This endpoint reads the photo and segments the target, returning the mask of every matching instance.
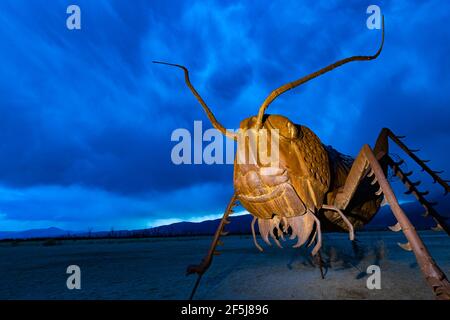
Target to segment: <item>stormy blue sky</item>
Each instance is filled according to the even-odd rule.
[[[125,1],[119,0],[87,1],[1,0],[0,5],[0,196],[0,230],[18,230],[53,226],[74,230],[121,228],[141,228],[179,220],[200,220],[221,213],[232,193],[232,165],[173,165],[169,154],[175,143],[170,141],[171,132],[179,127],[192,130],[194,120],[202,120],[205,129],[210,127],[205,114],[185,85],[180,70],[151,64],[152,59],[184,64],[190,68],[192,81],[223,125],[235,129],[241,119],[255,114],[267,94],[276,87],[349,55],[374,53],[379,45],[380,32],[366,29],[366,7],[371,4],[380,4],[386,19],[386,45],[378,60],[347,65],[280,97],[270,107],[268,112],[282,114],[313,129],[324,142],[347,154],[355,155],[364,143],[373,144],[381,128],[387,126],[397,133],[407,135],[406,143],[422,149],[421,156],[432,160],[433,168],[450,171],[450,27],[450,5],[448,1],[421,1],[401,0],[380,2],[366,1]],[[71,4],[80,5],[82,14],[82,30],[69,31],[66,27],[66,7]]]

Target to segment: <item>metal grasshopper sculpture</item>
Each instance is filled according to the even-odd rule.
[[[220,237],[225,235],[224,228],[238,201],[254,216],[251,226],[254,243],[259,250],[263,251],[255,237],[255,223],[258,222],[259,231],[264,242],[270,245],[269,235],[280,248],[279,239],[290,233],[290,239],[299,238],[294,247],[300,247],[310,239],[309,245],[315,244],[311,253],[318,258],[321,267],[320,249],[322,244],[321,232],[325,230],[349,232],[350,240],[354,240],[354,228],[358,228],[369,222],[379,209],[383,199],[388,203],[397,221],[390,229],[396,232],[402,230],[408,241],[406,244],[400,244],[403,249],[413,251],[422,272],[437,298],[442,299],[450,299],[450,285],[445,275],[434,261],[415,229],[401,207],[386,177],[389,167],[397,175],[407,188],[425,208],[427,213],[449,234],[449,229],[444,218],[435,211],[433,204],[425,199],[426,192],[419,192],[416,185],[400,167],[403,161],[396,162],[390,157],[388,139],[392,140],[427,173],[449,193],[450,188],[447,182],[438,176],[438,172],[433,171],[408,148],[390,129],[383,128],[373,148],[365,144],[355,159],[345,156],[332,148],[323,145],[318,137],[307,127],[297,124],[280,115],[265,115],[265,110],[281,94],[348,62],[374,60],[380,55],[384,42],[384,20],[383,18],[382,39],[379,50],[373,56],[354,56],[340,60],[307,76],[286,84],[271,92],[261,106],[257,115],[243,120],[240,125],[241,131],[251,130],[276,129],[279,134],[279,165],[276,169],[258,164],[234,163],[234,193],[226,209],[207,254],[200,264],[188,266],[187,274],[197,273],[198,277],[191,294],[192,298],[203,274],[209,268],[214,254],[219,254],[215,247],[221,244]],[[239,141],[236,133],[225,129],[216,119],[202,98],[191,84],[187,68],[180,65],[154,61],[153,62],[177,67],[184,70],[186,84],[201,104],[213,126],[227,137]]]

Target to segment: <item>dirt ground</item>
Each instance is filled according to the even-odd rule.
[[[413,254],[398,247],[397,242],[404,242],[404,235],[391,232],[357,232],[358,246],[354,251],[346,234],[329,233],[324,235],[323,258],[326,264],[326,278],[321,280],[319,270],[304,249],[267,247],[264,253],[257,252],[249,236],[225,236],[221,256],[216,256],[211,267],[202,280],[195,299],[434,299],[418,267]],[[0,243],[0,299],[187,299],[195,280],[195,276],[185,276],[186,265],[199,262],[209,246],[210,237],[189,237],[191,238],[88,240],[68,240],[58,243],[29,242],[25,243]],[[445,233],[426,232],[421,235],[435,259],[446,274],[450,276],[450,239]],[[66,286],[66,268],[70,265],[78,265],[81,269],[81,290],[68,290]],[[370,290],[366,288],[367,267],[374,264],[381,267],[381,290]]]

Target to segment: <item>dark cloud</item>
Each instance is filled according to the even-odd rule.
[[[181,70],[152,64],[150,60],[164,60],[189,66],[192,81],[221,122],[228,128],[237,127],[240,120],[256,113],[264,98],[275,88],[349,55],[374,53],[379,43],[381,32],[368,30],[365,25],[367,1],[315,1],[308,4],[293,0],[265,3],[258,1],[135,1],[131,3],[109,0],[95,1],[77,1],[82,10],[82,31],[69,31],[65,27],[67,1],[2,1],[0,5],[0,57],[2,61],[0,72],[0,162],[2,193],[0,197],[0,212],[13,228],[14,223],[23,228],[25,221],[79,226],[111,217],[111,224],[135,226],[138,222],[167,218],[183,218],[220,212],[232,192],[232,165],[207,165],[176,166],[170,161],[171,133],[178,128],[192,129],[194,120],[203,120],[204,130],[211,127],[202,109],[186,87]],[[446,1],[406,1],[380,2],[386,18],[386,44],[379,60],[348,65],[283,95],[269,107],[269,112],[282,114],[313,129],[326,144],[331,144],[344,152],[355,155],[364,143],[373,144],[380,129],[387,125],[396,132],[408,135],[408,144],[423,148],[423,156],[434,161],[436,168],[449,170],[450,74],[450,30],[445,27],[450,15]],[[22,191],[23,197],[9,197]]]

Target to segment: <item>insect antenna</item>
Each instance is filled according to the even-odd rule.
[[[315,72],[308,75],[299,79],[288,83],[272,91],[268,97],[265,100],[261,106],[258,113],[257,120],[255,124],[255,128],[258,129],[262,127],[264,113],[268,106],[279,96],[285,92],[307,82],[336,68],[349,62],[356,61],[367,61],[375,59],[379,56],[382,50],[384,43],[384,15],[382,18],[382,39],[381,44],[378,50],[374,55],[370,56],[354,56],[343,59],[336,62]]]
[[[223,134],[227,137],[236,140],[237,138],[236,134],[227,130],[218,122],[213,114],[205,102],[200,95],[193,86],[190,81],[188,69],[184,66],[176,64],[158,61],[151,61],[156,64],[161,64],[181,68],[184,72],[186,85],[187,85],[193,94],[201,104],[213,126]]]

